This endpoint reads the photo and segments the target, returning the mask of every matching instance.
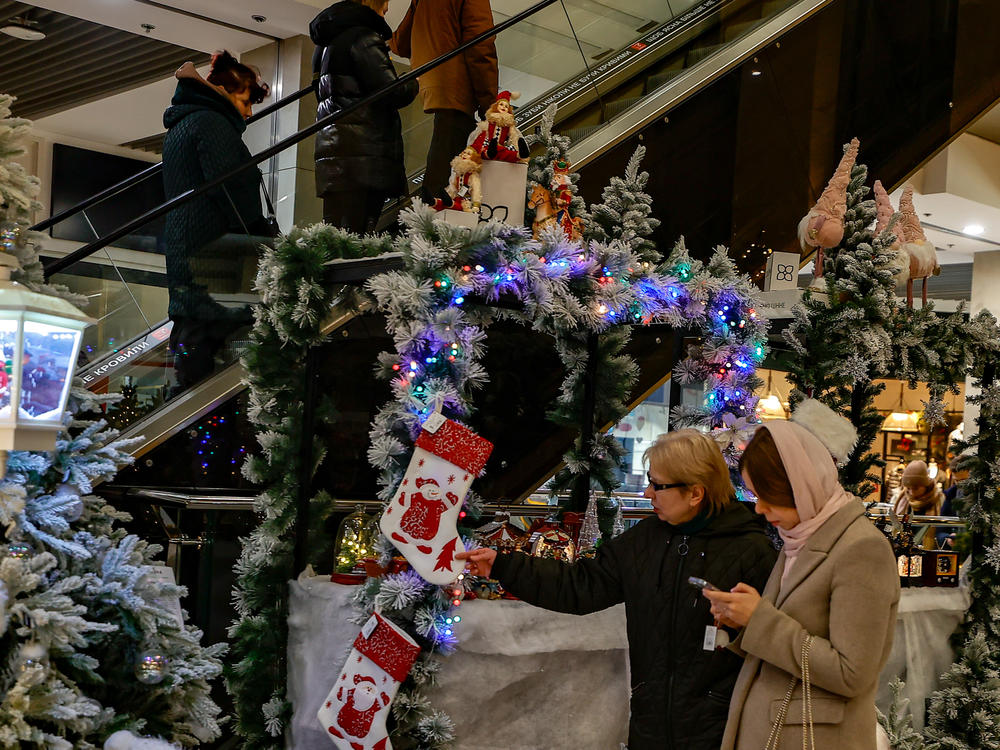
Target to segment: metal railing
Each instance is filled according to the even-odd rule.
[[[306,139],[324,128],[380,99],[395,90],[480,43],[519,23],[526,18],[554,4],[560,0],[541,0],[541,1],[431,61],[408,72],[389,85],[307,126],[303,129],[254,155],[252,159],[197,187],[188,189],[100,238],[46,265],[44,274],[48,278],[176,208],[182,204],[217,188],[227,181]]]
[[[147,179],[156,175],[163,167],[162,162],[158,162],[118,183],[107,188],[60,212],[29,227],[29,231],[43,231],[104,200],[114,196]],[[246,120],[247,125],[253,124],[274,112],[304,97],[313,90],[312,83],[288,96],[281,99],[264,108]]]

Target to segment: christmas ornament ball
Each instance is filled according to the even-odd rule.
[[[27,674],[43,674],[47,668],[47,663],[48,653],[44,646],[35,642],[30,642],[23,645],[20,651],[18,659],[18,668],[20,672]]]
[[[142,683],[148,685],[154,685],[160,683],[166,675],[169,663],[169,659],[160,652],[153,650],[147,650],[140,653],[137,659],[135,671],[137,679]]]

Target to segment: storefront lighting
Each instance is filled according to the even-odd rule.
[[[779,397],[773,391],[773,371],[769,370],[768,377],[768,394],[765,398],[759,399],[757,407],[759,416],[762,420],[775,419],[787,419],[787,413]]]
[[[911,432],[917,430],[919,419],[919,413],[911,411],[905,411],[903,407],[903,392],[904,384],[900,382],[900,389],[898,409],[890,414],[884,421],[881,429],[885,431],[902,432]]]

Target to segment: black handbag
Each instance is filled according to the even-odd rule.
[[[265,222],[267,229],[267,236],[274,237],[279,237],[282,233],[276,218],[275,211],[266,187],[263,176],[261,173],[261,187],[267,210],[267,215],[265,218]]]

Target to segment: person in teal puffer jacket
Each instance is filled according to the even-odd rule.
[[[166,216],[164,239],[169,300],[168,314],[173,323],[171,338],[179,386],[188,387],[212,372],[215,353],[232,332],[253,322],[249,307],[223,307],[211,294],[249,291],[239,278],[255,267],[259,244],[274,234],[262,212],[260,194],[261,174],[254,166],[227,180],[220,188],[183,203]],[[214,54],[208,79],[202,78],[192,63],[186,63],[175,73],[179,83],[162,120],[167,129],[163,152],[163,177],[166,197],[171,198],[217,177],[252,159],[242,137],[253,106],[268,94],[268,86],[260,80],[255,70],[238,62],[228,51]]]

